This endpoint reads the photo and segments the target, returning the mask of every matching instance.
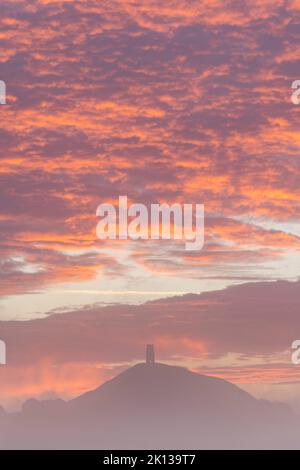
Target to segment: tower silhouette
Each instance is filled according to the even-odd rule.
[[[154,345],[152,344],[148,344],[146,348],[146,364],[149,366],[151,366],[155,364],[155,358]]]

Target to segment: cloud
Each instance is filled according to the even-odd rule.
[[[141,271],[152,279],[160,275],[167,279],[179,276],[185,292],[191,280],[224,280],[228,282],[295,277],[291,260],[296,264],[299,256],[299,231],[294,229],[300,210],[299,131],[299,109],[290,103],[291,82],[298,78],[299,1],[261,1],[173,0],[165,4],[156,0],[123,0],[78,2],[58,0],[15,1],[3,2],[1,20],[1,78],[7,82],[7,105],[1,108],[0,229],[1,296],[19,295],[22,303],[28,300],[21,294],[46,289],[64,289],[67,283],[79,291],[87,281],[118,278],[124,290],[134,291]],[[287,349],[297,332],[298,284],[280,282],[232,288],[219,293],[190,296],[146,304],[142,306],[95,307],[25,323],[1,323],[0,333],[8,342],[11,365],[0,371],[8,384],[4,395],[21,396],[55,393],[65,396],[86,389],[140,358],[146,341],[155,340],[164,361],[181,360],[190,367],[199,367],[198,361],[225,360],[227,354],[234,354],[226,369],[234,378],[234,363],[242,353],[248,361],[247,367],[236,366],[243,377],[261,377],[259,357],[272,357],[272,364],[282,364],[275,356]],[[206,246],[201,253],[188,253],[177,243],[100,243],[96,238],[96,207],[102,202],[115,202],[120,194],[127,194],[131,202],[206,203]],[[295,371],[271,365],[270,376],[292,378]],[[168,284],[163,290],[177,290]],[[27,380],[20,381],[25,369]]]

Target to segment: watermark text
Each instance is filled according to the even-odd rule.
[[[2,80],[0,80],[0,105],[5,105],[6,103],[6,83]]]
[[[108,203],[100,204],[97,209],[96,215],[101,218],[96,230],[98,238],[102,240],[125,240],[129,239],[134,240],[184,240],[186,250],[201,250],[204,245],[204,204],[175,204],[171,205],[167,204],[150,204],[150,211],[147,206],[143,204],[133,204],[128,207],[128,200],[127,196],[120,196],[118,207]]]
[[[292,84],[291,86],[294,91],[293,92],[291,96],[292,103],[295,105],[299,105],[300,103],[300,80],[295,80]]]
[[[4,341],[0,340],[0,365],[5,365],[6,363],[6,343]]]

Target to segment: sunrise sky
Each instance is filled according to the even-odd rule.
[[[300,0],[170,0],[163,2],[156,0],[8,0],[0,5],[0,78],[7,84],[7,104],[0,107],[0,251],[0,338],[7,341],[8,365],[0,368],[0,404],[15,406],[28,397],[74,396],[106,380],[143,357],[145,342],[154,341],[162,361],[184,365],[194,370],[214,374],[239,383],[260,396],[293,401],[297,399],[300,370],[290,364],[290,344],[300,336],[299,266],[300,262],[300,120],[300,107],[291,103],[291,83],[300,77]],[[96,207],[103,202],[117,203],[119,195],[127,195],[130,203],[205,203],[205,248],[189,253],[179,241],[99,241],[96,236]],[[279,280],[272,286],[265,282]]]

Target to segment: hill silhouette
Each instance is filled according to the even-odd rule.
[[[182,368],[157,363],[150,366],[146,364],[139,364],[127,370],[98,388],[68,402],[60,400],[46,401],[29,400],[24,405],[21,413],[0,415],[1,448],[58,449],[196,449],[297,448],[296,418],[286,405],[257,400],[236,386],[224,380],[194,373]]]

